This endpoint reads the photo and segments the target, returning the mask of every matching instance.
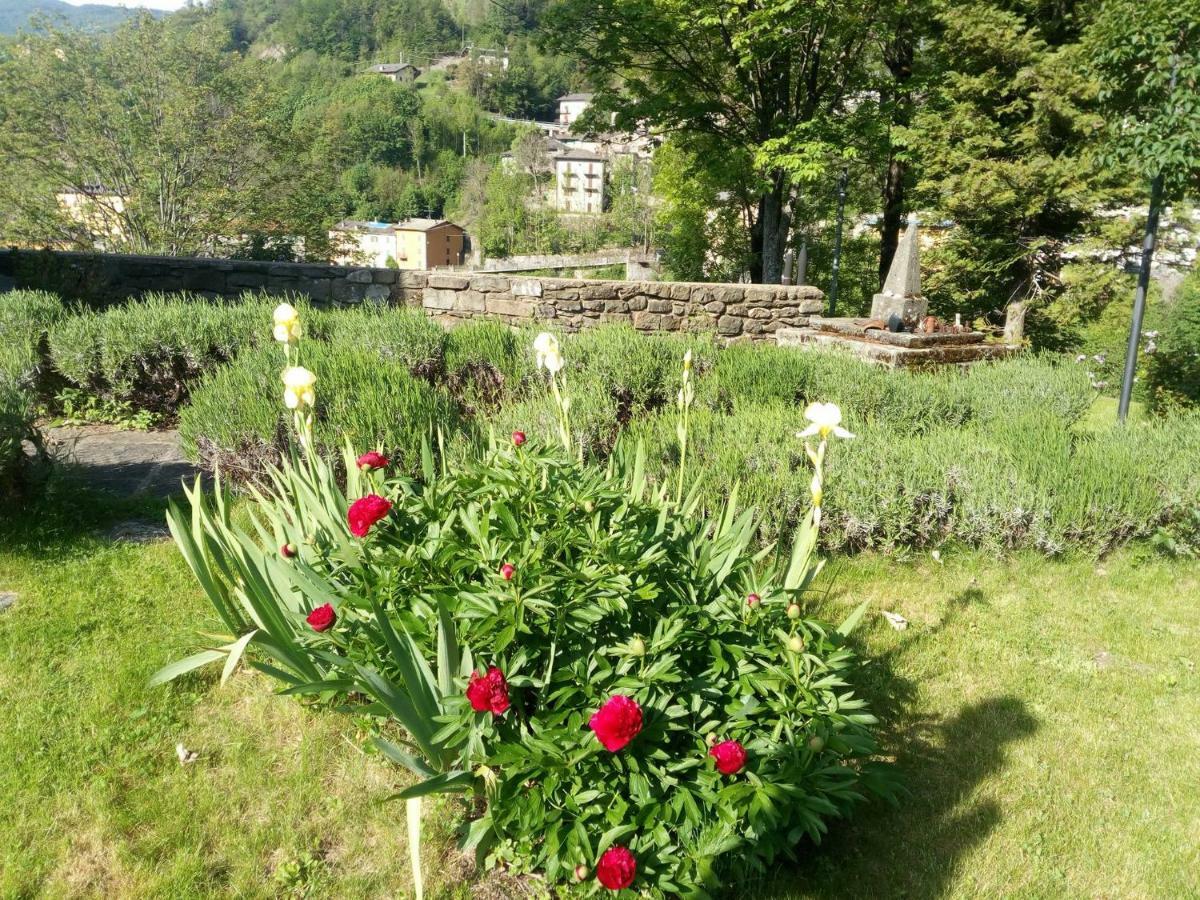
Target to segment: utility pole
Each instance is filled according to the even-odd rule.
[[[836,316],[836,310],[838,290],[838,283],[843,229],[844,213],[848,179],[848,168],[843,168],[839,181],[838,194],[838,203],[829,295],[829,312],[830,318]]]
[[[1118,422],[1125,423],[1130,405],[1149,282],[1159,220],[1163,187],[1163,176],[1160,172],[1151,182],[1150,204],[1142,248],[1142,255],[1134,302],[1132,322],[1127,348],[1118,409]]]

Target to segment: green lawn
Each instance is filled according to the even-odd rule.
[[[863,633],[872,662],[863,680],[888,725],[888,741],[910,794],[901,808],[867,807],[850,823],[836,823],[824,846],[802,848],[803,862],[732,892],[770,897],[1179,897],[1200,895],[1200,675],[1200,562],[1171,562],[1126,550],[1102,562],[1020,556],[1001,561],[974,554],[908,560],[871,557],[834,560],[830,617],[865,598],[910,620],[900,633],[874,613]],[[216,625],[169,543],[117,546],[96,534],[113,521],[152,509],[102,505],[64,492],[18,526],[0,526],[0,588],[21,595],[0,625],[0,896],[405,896],[409,883],[403,808],[380,802],[403,777],[360,749],[354,721],[272,695],[268,679],[244,672],[222,688],[214,671],[151,690],[145,681],[156,668],[195,647],[195,630]],[[458,811],[448,804],[434,810],[427,827],[426,866],[433,896],[467,896],[468,886],[448,840]],[[200,754],[197,762],[182,767],[174,755],[177,741]]]

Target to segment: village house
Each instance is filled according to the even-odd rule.
[[[386,63],[371,66],[370,71],[388,78],[396,83],[411,84],[420,74],[420,69],[413,65],[406,63]]]
[[[73,224],[83,231],[97,250],[105,250],[120,244],[126,235],[125,218],[126,196],[120,192],[100,184],[85,184],[79,187],[66,187],[55,194],[59,208]]]
[[[576,120],[591,104],[594,95],[590,93],[573,93],[558,98],[558,123],[562,128],[570,127]]]
[[[346,220],[338,223],[329,232],[330,239],[341,248],[333,261],[340,265],[367,265],[379,268],[426,270],[442,266],[461,265],[464,260],[465,230],[449,221],[424,218],[413,218],[394,223]]]
[[[554,157],[556,182],[555,193],[555,206],[561,211],[583,213],[598,213],[604,210],[606,162],[604,157],[592,151],[579,149],[569,149]]]

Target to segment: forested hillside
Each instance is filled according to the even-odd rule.
[[[122,7],[97,4],[72,5],[61,0],[4,0],[0,5],[0,35],[11,35],[28,26],[32,16],[47,16],[62,20],[71,26],[87,30],[99,30],[110,29],[130,18],[134,13],[130,10]]]

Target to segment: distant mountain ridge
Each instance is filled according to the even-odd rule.
[[[28,26],[30,18],[39,13],[63,19],[72,26],[88,30],[104,30],[113,28],[141,10],[95,4],[76,6],[57,0],[0,0],[0,35],[13,34]]]

